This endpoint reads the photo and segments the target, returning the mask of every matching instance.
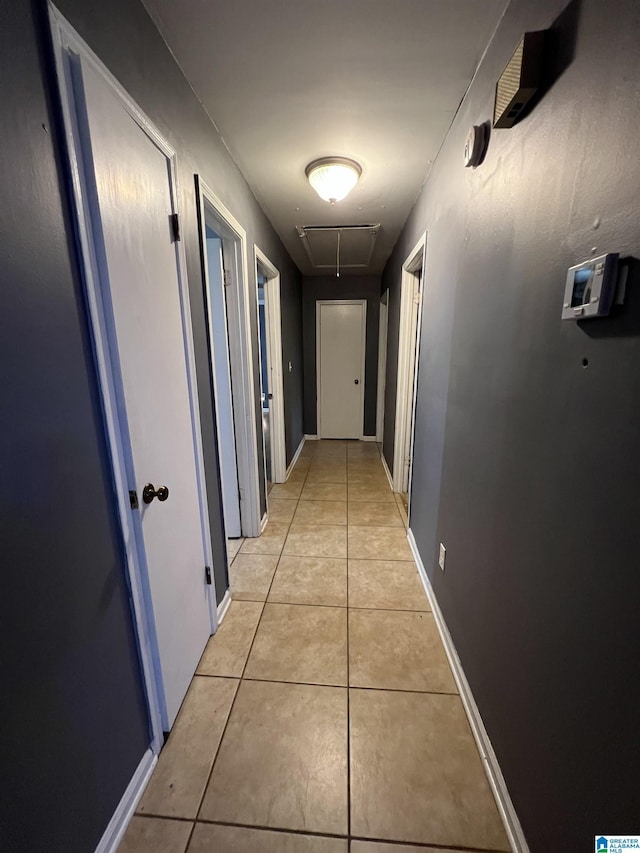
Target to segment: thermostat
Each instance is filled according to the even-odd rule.
[[[566,279],[562,318],[571,320],[605,316],[609,314],[617,286],[618,253],[609,253],[589,260],[569,268]]]

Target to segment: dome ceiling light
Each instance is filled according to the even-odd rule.
[[[333,204],[344,199],[353,189],[356,185],[362,172],[361,166],[355,161],[347,158],[335,157],[326,157],[312,161],[306,168],[305,173],[312,187],[322,199]]]

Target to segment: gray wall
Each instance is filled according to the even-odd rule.
[[[380,290],[381,282],[379,276],[342,275],[338,278],[334,276],[304,276],[303,281],[303,328],[304,350],[304,433],[313,435],[317,434],[316,309],[316,301],[321,300],[356,299],[367,299],[366,335],[364,424],[363,435],[376,436],[376,424],[379,306],[381,297]]]
[[[533,852],[590,849],[596,832],[640,833],[637,793],[640,699],[636,652],[639,647],[640,564],[640,281],[634,266],[625,307],[609,319],[578,323],[560,320],[566,268],[598,251],[640,257],[639,65],[640,5],[634,0],[564,4],[555,0],[513,0],[412,213],[383,277],[391,296],[384,456],[392,462],[400,266],[422,232],[428,228],[425,304],[421,343],[411,526]],[[553,25],[552,81],[531,115],[511,130],[494,131],[484,164],[476,170],[463,169],[462,155],[467,129],[491,117],[495,82],[523,32]],[[438,542],[447,545],[447,573],[436,568]]]
[[[0,500],[2,555],[1,631],[3,712],[0,763],[9,783],[0,807],[0,850],[81,853],[93,850],[151,739],[129,605],[122,543],[117,520],[71,219],[54,106],[55,92],[44,27],[44,2],[0,4],[1,107],[4,120],[0,164],[1,293],[0,368],[3,389]],[[61,10],[178,151],[182,229],[187,255],[216,579],[222,595],[226,583],[225,562],[194,183],[194,173],[199,172],[248,231],[250,259],[254,240],[282,273],[283,359],[295,363],[294,373],[285,375],[285,408],[288,460],[302,438],[302,358],[300,277],[141,4],[135,0],[114,0],[106,4],[59,0]]]

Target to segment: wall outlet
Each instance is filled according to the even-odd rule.
[[[439,566],[443,572],[445,571],[446,549],[444,545],[440,542],[439,553]]]

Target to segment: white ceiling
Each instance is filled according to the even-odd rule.
[[[381,272],[443,140],[476,67],[504,9],[506,0],[144,0],[146,7],[294,260],[305,274],[314,272],[295,229],[297,225],[350,224],[382,224],[368,273]],[[314,194],[303,171],[310,161],[329,154],[355,158],[364,170],[358,185],[348,198],[332,207]]]

